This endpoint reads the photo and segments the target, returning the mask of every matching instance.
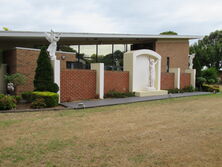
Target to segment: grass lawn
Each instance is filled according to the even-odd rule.
[[[222,166],[222,94],[218,95],[211,95],[190,97],[157,101],[136,103],[130,104],[81,110],[57,111],[26,113],[16,113],[0,114],[0,166],[4,167],[17,166],[22,167],[26,166],[33,167],[46,166],[51,167],[55,166],[98,167],[189,167],[217,167]]]

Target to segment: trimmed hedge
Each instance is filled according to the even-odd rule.
[[[133,92],[127,92],[123,93],[115,91],[109,91],[106,95],[105,93],[105,98],[119,98],[134,97],[135,95],[135,93]]]
[[[203,90],[209,92],[215,92],[216,93],[220,91],[219,86],[217,85],[213,85],[203,84],[202,87]]]
[[[48,107],[53,107],[58,105],[59,95],[57,93],[49,92],[41,92],[35,91],[31,94],[33,94],[33,101],[34,101],[39,98],[45,99],[44,100],[47,108]]]
[[[171,92],[172,94],[179,93],[190,92],[194,92],[195,90],[192,86],[188,86],[186,87],[185,87],[181,89],[176,88],[174,89],[169,89],[168,91],[169,95]]]
[[[36,100],[40,98],[44,99],[44,101],[46,105],[45,107],[53,107],[58,105],[58,103],[59,95],[57,93],[51,92],[45,92],[35,91],[33,92],[23,92],[22,94],[22,98],[28,102],[28,103],[32,103],[36,101]]]

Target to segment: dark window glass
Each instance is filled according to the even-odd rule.
[[[167,57],[167,64],[166,69],[167,67],[166,71],[169,72],[170,64],[170,59],[171,58]]]
[[[70,61],[66,62],[66,68],[69,69],[74,69],[75,67],[75,62],[68,62]]]

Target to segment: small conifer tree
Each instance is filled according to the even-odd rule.
[[[49,56],[46,50],[46,47],[42,47],[42,48],[39,55],[37,62],[37,67],[35,72],[34,85],[35,91],[43,91],[58,92],[58,85],[54,83],[53,76],[53,69],[50,60]]]

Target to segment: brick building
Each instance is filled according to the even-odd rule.
[[[149,49],[155,51],[162,57],[161,66],[161,89],[170,89],[175,88],[175,73],[169,71],[176,68],[180,69],[180,87],[190,86],[190,74],[185,72],[188,68],[189,40],[200,38],[196,36],[166,35],[141,35],[119,34],[68,33],[62,33],[61,39],[58,43],[58,45],[96,45],[96,55],[98,55],[98,45],[107,44],[122,44],[128,46],[125,44],[131,44],[131,50],[144,49]],[[25,91],[33,91],[33,81],[36,65],[36,61],[40,51],[37,49],[32,49],[36,46],[43,45],[48,45],[48,43],[43,32],[34,32],[0,31],[0,78],[0,93],[5,91],[4,90],[3,74],[6,72],[10,74],[15,73],[21,73],[26,75],[28,79],[25,85],[19,86],[17,89],[18,93]],[[58,60],[60,60],[61,70],[61,86],[60,88],[62,101],[70,101],[74,100],[94,98],[97,96],[96,90],[96,79],[95,71],[89,70],[69,69],[75,62],[79,61],[75,53],[58,51],[56,54]],[[127,72],[115,71],[105,71],[104,75],[105,93],[111,90],[124,91],[128,91],[129,87],[128,83],[129,78]],[[129,50],[127,46],[125,51]]]

